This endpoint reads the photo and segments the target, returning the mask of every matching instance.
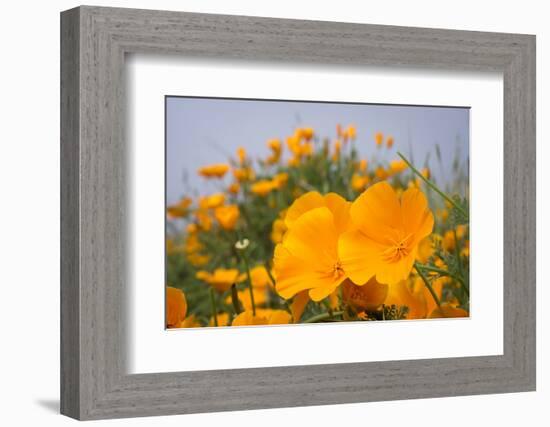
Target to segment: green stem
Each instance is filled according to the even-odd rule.
[[[439,274],[443,276],[447,276],[453,279],[459,283],[463,288],[467,295],[469,296],[469,291],[466,286],[465,283],[461,278],[457,276],[452,274],[446,270],[441,269],[436,267],[429,266],[421,264],[417,264],[422,270],[427,271],[434,272]]]
[[[330,319],[330,318],[343,315],[345,313],[342,311],[335,311],[337,312],[327,313],[322,313],[318,315],[310,317],[310,318],[303,321],[302,323],[314,323],[321,320]]]
[[[304,180],[302,179],[298,181],[297,184],[299,186],[306,191],[318,191],[317,188],[316,188]]]
[[[235,315],[238,315],[243,311],[240,304],[238,297],[237,289],[235,284],[234,283],[231,287],[231,297],[232,303],[235,313]]]
[[[271,272],[269,264],[270,263],[266,260],[264,263],[264,267],[265,267],[267,273],[270,280],[271,281],[274,288],[276,287],[276,282],[274,277]]]
[[[210,300],[212,315],[214,322],[214,324],[217,328],[218,326],[217,311],[215,297],[214,292],[215,292],[213,288],[212,287],[209,289],[210,293]]]
[[[469,217],[468,213],[451,198],[448,196],[433,183],[422,175],[404,156],[404,155],[399,152],[397,153],[401,158],[411,169],[416,175],[420,178],[432,189],[436,192],[443,198],[452,205],[459,211],[461,212],[464,217],[468,219]]]
[[[330,307],[330,303],[327,299],[323,299],[322,302],[322,303],[325,307],[327,310],[328,314],[332,317],[333,312],[334,312],[331,306]]]
[[[423,281],[425,285],[428,289],[437,305],[440,309],[441,303],[438,297],[433,289],[431,285],[421,270],[421,266],[419,269],[419,265],[415,262],[414,265],[415,269]]]
[[[251,301],[253,316],[257,315],[256,314],[256,310],[254,296],[252,283],[251,278],[249,265],[247,257],[244,250],[242,253],[242,257],[245,267],[247,278],[247,282],[249,290]]]

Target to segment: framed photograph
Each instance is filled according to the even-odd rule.
[[[61,13],[61,233],[61,412],[78,420],[298,406],[535,390],[535,36],[82,6]]]

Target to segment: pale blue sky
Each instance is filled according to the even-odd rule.
[[[272,138],[285,139],[298,126],[313,127],[318,135],[335,139],[337,122],[345,125],[352,123],[357,127],[356,147],[361,155],[371,159],[375,156],[389,160],[396,159],[398,150],[410,156],[412,151],[414,163],[422,167],[428,154],[431,153],[429,164],[436,180],[443,184],[450,179],[452,161],[458,151],[460,160],[465,166],[469,156],[469,108],[380,105],[376,104],[353,104],[282,101],[236,100],[205,98],[168,97],[166,104],[167,203],[172,204],[185,195],[208,194],[220,189],[220,183],[206,180],[198,176],[196,172],[199,167],[208,164],[227,161],[228,156],[235,156],[236,147],[243,146],[252,158],[265,157],[269,152],[265,142]],[[391,150],[377,150],[374,141],[374,134],[379,131],[394,137],[395,143]],[[442,168],[436,161],[435,143],[440,145],[443,162]]]

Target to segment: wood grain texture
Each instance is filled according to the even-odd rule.
[[[72,10],[65,13],[61,22],[61,78],[62,98],[60,115],[61,119],[61,137],[60,162],[62,166],[61,183],[61,243],[61,340],[61,368],[60,375],[61,397],[61,412],[73,417],[78,417],[80,412],[80,388],[79,375],[80,371],[79,342],[80,297],[79,278],[79,181],[79,98],[80,94],[79,79],[79,10]]]
[[[62,413],[78,419],[92,419],[253,409],[535,390],[535,36],[325,22],[92,7],[85,6],[62,13],[61,176],[62,284],[61,395]],[[124,135],[125,105],[124,56],[128,53],[172,54],[194,57],[291,62],[297,66],[314,63],[350,67],[376,65],[461,70],[502,71],[504,78],[504,355],[498,356],[227,370],[133,375],[126,374],[125,298],[128,276],[126,251],[129,237],[125,217],[127,201],[127,147]]]

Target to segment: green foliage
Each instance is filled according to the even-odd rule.
[[[462,198],[458,195],[454,195],[452,199],[456,205],[452,205],[449,215],[450,220],[452,225],[456,227],[458,225],[464,224],[468,224],[469,219],[468,216],[469,208],[469,204],[468,199]]]

